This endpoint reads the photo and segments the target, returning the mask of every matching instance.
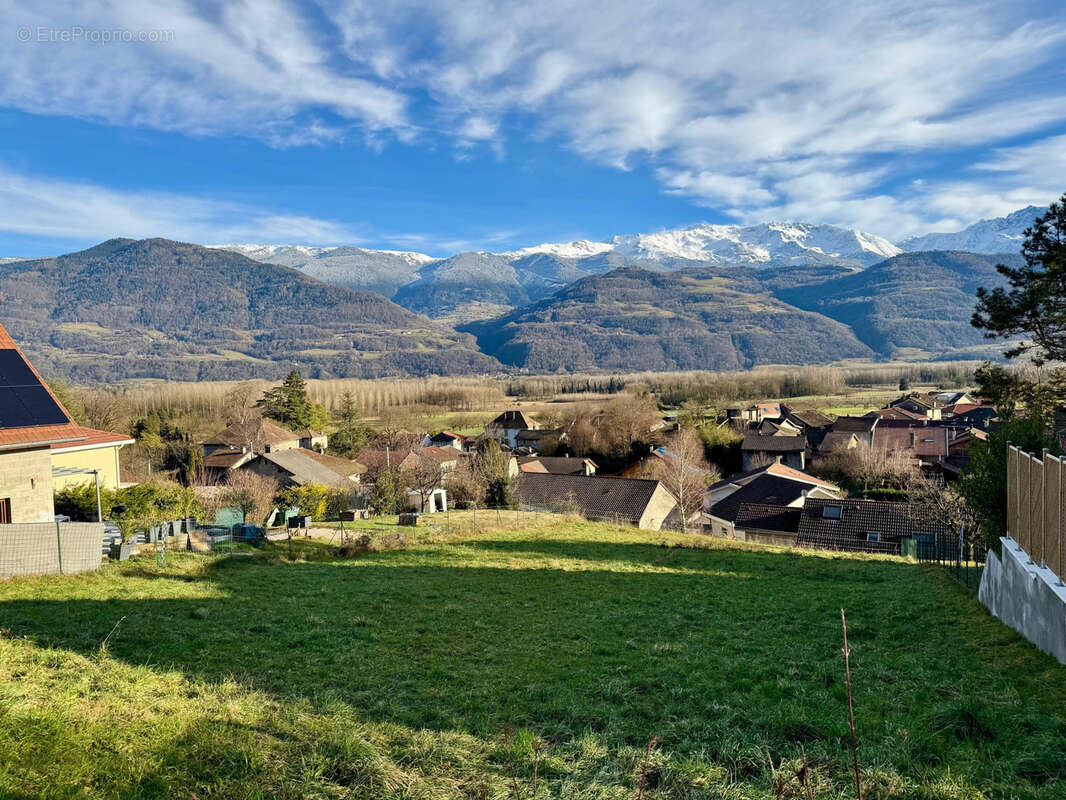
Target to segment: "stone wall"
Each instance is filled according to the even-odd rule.
[[[983,572],[978,597],[991,613],[1042,650],[1066,664],[1066,585],[1049,569],[1035,564],[1013,539],[1003,537],[1000,555],[990,552]]]
[[[53,488],[50,449],[46,447],[32,450],[0,452],[0,499],[7,498],[11,500],[12,523],[50,522],[54,517]]]

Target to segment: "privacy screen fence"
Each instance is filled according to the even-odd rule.
[[[1052,455],[1046,450],[1039,456],[1032,455],[1012,445],[1008,445],[1007,490],[1008,507],[1007,532],[1036,564],[1049,568],[1061,579],[1066,576],[1066,526],[1063,519],[1066,502],[1064,491],[1066,480],[1066,467],[1063,459]]]
[[[99,568],[101,564],[101,545],[105,526],[101,523],[59,522],[21,523],[0,525],[0,579],[23,575],[54,574],[70,574]]]

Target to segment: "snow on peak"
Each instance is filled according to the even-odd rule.
[[[1002,217],[982,220],[956,233],[934,233],[908,238],[900,243],[905,251],[933,250],[958,250],[984,254],[1015,253],[1020,251],[1025,229],[1031,226],[1036,218],[1047,211],[1045,207],[1029,206]]]
[[[785,261],[798,264],[848,260],[869,264],[900,253],[900,249],[887,240],[869,233],[832,226],[790,222],[773,222],[750,226],[700,224],[686,228],[655,233],[613,237],[616,252],[632,257],[652,259],[674,258],[721,263]]]
[[[497,254],[513,258],[518,258],[529,255],[540,254],[546,254],[564,258],[581,258],[595,256],[606,252],[610,252],[613,248],[611,244],[606,242],[596,242],[588,240],[580,240],[567,243],[546,243]]]

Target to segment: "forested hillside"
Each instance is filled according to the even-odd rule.
[[[327,285],[287,267],[257,262],[235,253],[161,239],[113,239],[90,249],[54,258],[0,264],[0,299],[4,323],[44,370],[87,382],[143,377],[189,380],[276,378],[295,364],[307,375],[359,377],[484,372],[499,368],[495,361],[477,352],[472,338],[406,310],[376,294]]]

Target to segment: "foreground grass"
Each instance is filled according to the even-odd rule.
[[[648,798],[770,798],[785,779],[784,797],[852,798],[838,609],[848,608],[862,765],[869,798],[1061,798],[1066,796],[1066,671],[987,615],[974,598],[940,571],[886,559],[857,559],[720,547],[704,539],[569,522],[550,528],[451,538],[429,531],[412,548],[341,558],[324,542],[298,542],[292,563],[281,545],[253,555],[174,557],[164,573],[149,562],[127,562],[87,576],[12,580],[0,586],[0,797],[249,798],[535,797],[633,798],[644,774]],[[806,757],[809,790],[793,776]]]

